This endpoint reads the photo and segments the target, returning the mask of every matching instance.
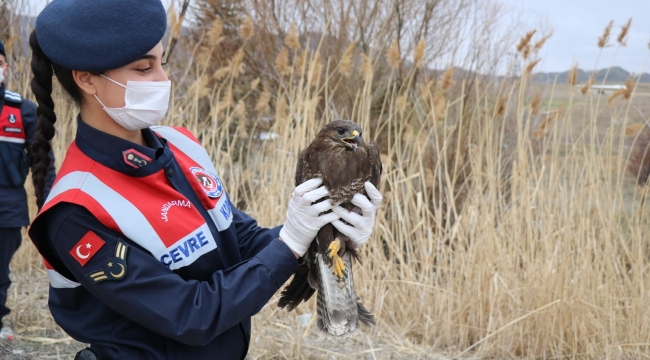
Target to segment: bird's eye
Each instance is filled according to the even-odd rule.
[[[337,131],[339,135],[344,135],[345,133],[345,129],[344,129],[340,127],[336,129],[338,130]]]

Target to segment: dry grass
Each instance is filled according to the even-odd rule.
[[[371,242],[362,249],[363,266],[354,268],[358,293],[377,318],[379,325],[346,342],[318,338],[313,320],[302,325],[297,316],[316,312],[313,300],[289,314],[276,308],[276,296],[253,319],[250,359],[296,359],[364,358],[373,359],[454,358],[508,359],[550,358],[636,359],[650,356],[650,311],[646,296],[650,279],[646,187],[638,187],[626,169],[640,161],[628,150],[636,146],[624,133],[630,124],[646,122],[647,98],[636,97],[640,87],[630,87],[629,99],[621,96],[608,104],[606,95],[582,94],[564,83],[545,87],[528,84],[527,76],[506,80],[458,75],[451,66],[445,73],[422,79],[415,76],[422,68],[380,72],[384,63],[397,67],[407,52],[393,39],[383,51],[366,51],[343,44],[340,57],[319,55],[319,49],[305,46],[293,27],[266,59],[278,81],[248,77],[249,67],[254,36],[249,20],[236,30],[248,40],[234,47],[217,77],[209,62],[222,40],[222,25],[216,23],[203,42],[196,44],[195,58],[169,70],[174,74],[186,74],[175,88],[167,124],[185,126],[198,135],[211,155],[233,202],[266,226],[281,224],[293,186],[292,176],[299,151],[307,145],[324,124],[345,114],[362,125],[368,138],[379,140],[385,169],[380,188],[385,197]],[[12,263],[15,282],[10,299],[14,329],[24,337],[19,344],[34,344],[34,357],[57,358],[57,351],[69,354],[82,345],[73,342],[51,345],[30,341],[39,336],[68,341],[46,312],[46,277],[34,247],[25,244]],[[58,134],[53,143],[59,163],[74,134],[76,111],[57,93]],[[533,68],[538,45],[530,45],[535,32],[529,32],[519,44],[522,55]],[[14,77],[11,88],[27,94],[27,77]],[[427,57],[424,43],[415,47],[418,63]],[[351,108],[341,111],[343,94],[350,95]],[[340,82],[356,84],[352,93]],[[270,141],[263,134],[276,134]]]

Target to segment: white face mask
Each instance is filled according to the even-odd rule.
[[[159,81],[155,82],[145,81],[128,81],[126,86],[119,83],[114,80],[102,75],[105,78],[125,88],[125,106],[121,108],[114,108],[106,107],[95,94],[94,96],[103,107],[107,114],[119,124],[128,130],[138,130],[147,128],[153,125],[157,125],[164,117],[168,109],[171,89],[171,81]]]
[[[4,76],[4,72],[6,68],[6,66],[2,67],[0,67],[0,83],[3,83],[5,78]]]

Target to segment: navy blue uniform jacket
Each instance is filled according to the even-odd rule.
[[[173,271],[129,239],[125,239],[129,246],[126,262],[128,271],[123,279],[96,283],[86,275],[93,270],[102,268],[106,260],[114,256],[118,239],[125,237],[103,226],[86,208],[68,203],[57,204],[37,219],[30,229],[30,235],[41,253],[59,273],[82,285],[74,288],[50,288],[49,306],[54,319],[71,336],[81,342],[91,344],[91,348],[103,359],[244,359],[248,349],[250,336],[250,318],[260,310],[296,269],[298,262],[290,249],[278,239],[280,227],[269,229],[259,227],[254,219],[233,206],[234,218],[230,228],[219,232],[202,206],[182,172],[165,141],[148,129],[142,130],[148,147],[143,147],[99,131],[78,120],[77,144],[80,150],[93,159],[117,171],[144,176],[163,170],[173,186],[191,200],[202,213],[220,247],[202,256],[190,265]],[[92,229],[106,244],[82,267],[69,253],[88,231]],[[155,161],[135,170],[123,161],[122,151],[134,149]]]
[[[23,186],[14,186],[9,184],[3,167],[2,158],[0,156],[0,228],[15,228],[29,225],[28,205],[26,192]],[[10,143],[3,142],[0,146],[0,151],[4,151],[3,155],[14,159],[21,153],[30,148],[37,130],[38,122],[36,114],[36,104],[23,98],[20,105],[21,114],[25,133],[26,140],[24,144]],[[54,155],[50,151],[50,164],[46,179],[45,195],[49,192],[55,177]],[[0,84],[0,97],[1,101],[0,114],[4,106],[11,106],[14,101],[16,94],[12,94],[9,98],[5,98],[5,84]]]

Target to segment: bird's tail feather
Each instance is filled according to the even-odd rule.
[[[363,305],[360,301],[360,298],[356,294],[353,280],[351,270],[352,261],[350,259],[349,264],[346,264],[350,270],[349,274],[350,278],[349,285],[351,294],[356,298],[357,312],[358,320],[362,323],[367,326],[373,326],[377,324],[374,317]],[[354,248],[354,246],[349,246],[345,249],[350,253],[350,257],[355,260],[359,263],[361,263],[360,257],[358,253]]]
[[[351,257],[355,260],[360,264],[362,264],[359,253],[358,252],[353,246],[347,246],[346,249],[351,255]]]
[[[320,284],[317,296],[317,301],[318,327],[322,332],[331,336],[342,337],[348,337],[358,332],[358,326],[356,306],[351,300],[356,298],[355,294],[353,299],[349,292],[352,273],[351,270],[351,257],[349,253],[344,253],[342,256],[346,269],[344,281],[340,281],[333,273],[329,265],[321,254],[316,255],[317,265],[319,269],[320,279]]]
[[[358,298],[357,302],[358,318],[360,322],[367,326],[375,326],[376,322],[374,317],[363,305]]]
[[[310,286],[308,281],[309,275],[309,267],[306,260],[298,266],[298,267],[291,282],[285,288],[281,293],[278,305],[281,309],[287,307],[287,311],[291,311],[303,301],[307,301],[313,294],[315,290]]]
[[[356,294],[354,287],[352,268],[352,259],[356,256],[350,252],[346,252],[341,256],[345,265],[345,276],[343,282],[335,276],[326,261],[320,254],[316,256],[317,264],[321,276],[319,289],[317,297],[318,326],[321,331],[331,336],[347,338],[359,332],[359,321],[368,326],[375,325],[375,319],[365,307],[359,302],[359,298]]]

